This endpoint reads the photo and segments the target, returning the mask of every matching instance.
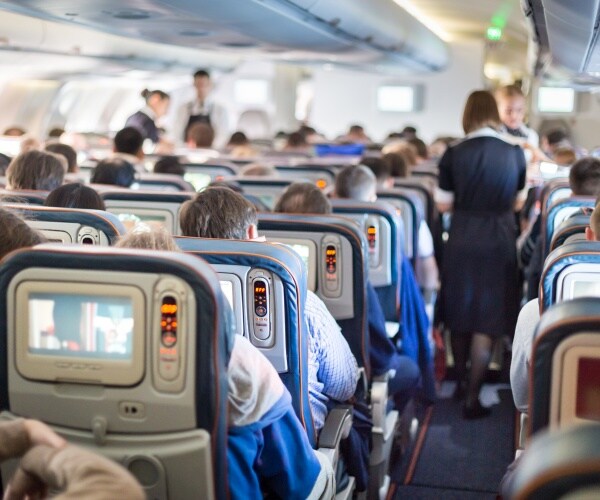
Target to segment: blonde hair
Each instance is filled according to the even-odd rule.
[[[496,99],[503,98],[522,97],[524,98],[525,96],[521,89],[515,85],[508,85],[497,88],[494,94]]]
[[[135,226],[132,231],[120,237],[115,247],[121,248],[144,249],[170,251],[180,251],[172,237],[165,228],[159,227],[151,227],[145,224],[141,223]]]
[[[382,155],[386,155],[390,153],[394,153],[400,155],[404,160],[406,164],[409,169],[417,165],[417,150],[415,146],[407,141],[403,140],[397,140],[391,142],[382,148]]]
[[[485,90],[479,90],[471,93],[468,98],[464,109],[462,123],[464,131],[466,134],[485,127],[498,128],[500,124],[500,119],[496,100],[490,92]]]

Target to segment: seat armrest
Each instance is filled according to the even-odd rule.
[[[332,409],[328,414],[323,427],[320,432],[318,442],[319,449],[323,448],[330,449],[338,448],[341,441],[348,436],[352,426],[352,410],[351,406],[345,405],[340,405]]]
[[[390,373],[389,372],[374,378],[371,387],[371,405],[373,424],[376,428],[385,429],[385,420],[387,411],[388,389],[388,381],[390,377]]]

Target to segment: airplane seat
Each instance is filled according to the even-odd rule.
[[[136,175],[136,179],[131,186],[132,191],[133,190],[171,192],[195,192],[196,190],[192,184],[180,176],[172,174],[150,173],[142,173]]]
[[[339,454],[340,440],[348,436],[352,423],[352,414],[348,408],[338,407],[328,415],[321,433],[317,436],[309,401],[308,380],[308,348],[307,327],[304,313],[307,285],[307,271],[300,257],[284,245],[274,243],[182,237],[177,237],[176,242],[184,252],[201,257],[211,264],[218,273],[221,287],[232,306],[236,333],[246,336],[250,342],[262,352],[276,369],[291,395],[294,409],[312,444],[327,456],[335,468]],[[351,479],[341,496],[348,496],[354,490],[354,480]]]
[[[121,235],[125,234],[125,228],[114,214],[99,210],[76,209],[15,204],[2,206],[19,214],[29,226],[41,232],[50,242],[77,243],[88,245],[110,246],[114,244]]]
[[[588,207],[594,208],[595,204],[595,198],[591,197],[571,197],[571,198],[559,200],[550,206],[546,214],[542,213],[541,235],[544,251],[544,255],[548,254],[553,236],[561,223],[569,217],[580,210],[581,208]]]
[[[138,222],[160,225],[164,226],[171,234],[177,235],[181,233],[179,223],[179,212],[183,203],[193,198],[194,193],[173,192],[120,190],[105,189],[99,192],[105,204],[107,212],[114,214],[129,229]]]
[[[235,164],[222,161],[217,162],[212,161],[205,163],[184,163],[185,171],[184,180],[193,185],[195,191],[201,190],[213,181],[220,181],[237,175],[239,169]]]
[[[600,331],[598,327],[600,319],[600,297],[581,297],[569,301],[553,305],[542,316],[533,340],[529,397],[529,434],[534,435],[543,429],[548,428],[552,431],[576,424],[588,424],[600,422]]]
[[[434,200],[434,191],[429,183],[421,178],[410,178],[394,178],[394,188],[399,188],[404,190],[411,191],[418,195],[422,203],[423,211],[426,220],[430,228],[434,226],[438,218],[437,207]]]
[[[385,201],[369,202],[359,202],[351,200],[333,199],[332,204],[334,214],[347,216],[353,219],[364,231],[367,239],[369,276],[371,282],[376,291],[387,322],[399,323],[400,309],[401,266],[402,252],[403,230],[402,220],[393,206]],[[394,334],[398,331],[396,327]]]
[[[588,499],[600,497],[600,424],[573,427],[557,432],[541,435],[533,440],[530,446],[524,453],[516,469],[514,478],[509,488],[509,500],[529,500]]]
[[[379,190],[377,194],[378,200],[390,203],[400,211],[400,216],[403,222],[405,235],[404,236],[403,253],[411,262],[414,269],[416,266],[416,260],[418,256],[419,242],[419,230],[421,223],[424,219],[424,210],[420,198],[413,192],[399,188],[385,190]]]
[[[286,179],[291,179],[295,181],[308,180],[316,185],[321,189],[328,189],[334,185],[336,172],[334,168],[328,166],[322,165],[298,164],[300,165],[279,165],[275,166],[276,170]]]
[[[252,196],[257,198],[271,210],[272,210],[278,199],[285,189],[293,182],[300,179],[286,179],[278,177],[258,176],[237,176],[226,179],[232,181],[238,184],[243,190],[243,194]]]
[[[593,241],[580,241],[564,244],[549,254],[545,262],[541,277],[539,294],[540,312],[547,310],[553,304],[585,296],[600,296],[600,243]]]
[[[271,241],[277,241],[293,246],[308,245],[318,257],[312,261],[318,270],[309,286],[323,301],[338,324],[367,380],[370,384],[370,403],[373,422],[373,446],[370,459],[369,496],[377,496],[388,489],[389,481],[388,470],[394,435],[398,419],[398,411],[388,411],[387,405],[388,397],[387,373],[377,377],[372,377],[369,354],[370,349],[366,289],[366,282],[368,278],[367,245],[364,230],[353,221],[338,215],[283,214],[259,214],[258,223],[259,232]]]
[[[43,205],[49,192],[45,191],[29,190],[14,190],[0,189],[0,199],[4,205],[4,203],[36,205]]]
[[[558,201],[564,199],[569,198],[572,194],[568,178],[557,178],[545,182],[542,187],[540,196],[541,210],[542,212],[546,213],[551,206]]]
[[[250,140],[268,138],[272,136],[271,120],[267,112],[261,109],[248,109],[241,113],[238,119],[236,130],[243,131]]]
[[[585,230],[589,225],[590,215],[577,214],[571,216],[562,222],[557,228],[553,236],[550,247],[551,252],[563,244],[576,241],[585,241]]]
[[[137,478],[150,498],[163,500],[186,499],[192,490],[197,497],[228,499],[227,454],[227,367],[233,344],[233,336],[227,307],[214,271],[205,261],[178,253],[106,248],[98,249],[47,244],[11,253],[0,266],[0,377],[0,419],[9,420],[22,416],[38,419],[48,424],[69,441],[91,449],[121,463]],[[9,477],[17,464],[13,461],[2,464],[2,477]]]

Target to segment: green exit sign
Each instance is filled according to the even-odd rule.
[[[501,39],[502,37],[502,28],[492,26],[487,28],[487,30],[486,35],[489,40],[493,41],[497,41]]]

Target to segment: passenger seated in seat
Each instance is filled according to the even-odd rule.
[[[67,173],[75,173],[79,171],[79,168],[77,162],[77,153],[71,146],[58,142],[51,142],[45,145],[45,151],[63,156],[67,162]]]
[[[416,266],[416,272],[419,284],[424,293],[431,295],[438,288],[439,280],[439,273],[434,254],[433,238],[430,229],[425,220],[421,220],[419,227],[418,242],[418,258]],[[377,189],[386,189],[393,188],[394,184],[393,178],[391,177],[390,164],[382,158],[372,157],[366,157],[361,159],[361,164],[366,166],[372,171],[376,178],[377,185]]]
[[[243,335],[235,335],[228,370],[229,387],[228,394],[228,473],[230,480],[230,494],[233,499],[262,498],[261,485],[280,498],[331,498],[335,489],[335,481],[331,465],[325,456],[311,449],[307,436],[293,410],[290,395],[270,362]],[[177,245],[165,229],[150,229],[139,224],[135,230],[122,237],[116,247],[174,251],[178,251]],[[194,206],[187,210],[188,216],[193,217]],[[232,192],[226,188],[218,188]]]
[[[132,500],[141,500],[146,498],[142,489],[133,476],[125,469],[111,460],[78,447],[68,444],[43,422],[27,419],[20,419],[13,421],[0,423],[0,463],[9,458],[21,457],[19,466],[4,493],[4,500],[20,500],[24,498],[45,498],[48,490],[61,492],[56,498],[84,498],[94,500],[108,500],[116,498],[124,498]]]
[[[112,158],[127,161],[135,167],[136,172],[143,173],[147,172],[143,162],[145,155],[142,148],[144,140],[142,133],[137,128],[131,127],[125,127],[116,133],[113,144],[113,153]]]
[[[390,394],[394,396],[396,406],[400,412],[419,386],[420,380],[420,374],[418,366],[408,357],[400,355],[386,333],[384,315],[379,300],[371,283],[367,281],[367,297],[368,319],[370,338],[370,358],[371,368],[374,376],[382,375],[391,370],[396,370],[395,376],[388,382]],[[331,204],[319,188],[311,183],[293,183],[287,188],[278,201],[275,207],[274,212],[297,213],[332,214]],[[367,177],[372,177],[372,173],[365,167],[361,167],[366,173]]]
[[[104,202],[97,192],[93,189],[80,183],[71,183],[60,186],[49,193],[43,205],[50,207],[58,207],[83,209],[106,210]]]
[[[0,208],[0,226],[2,229],[0,232],[0,260],[9,253],[20,248],[34,246],[46,241],[42,235],[30,227],[17,215],[3,208]]]
[[[331,400],[343,402],[347,400],[354,394],[358,378],[357,363],[337,324],[322,301],[312,291],[307,291],[307,298],[305,306],[305,315],[308,323],[309,343],[308,365],[309,397],[315,427],[318,431],[323,427],[327,412],[327,402]],[[180,212],[180,225],[184,236],[241,240],[253,240],[258,238],[256,208],[241,195],[228,188],[211,187],[197,194],[194,199],[184,203]]]
[[[8,184],[6,189],[15,190],[36,190],[51,191],[62,184],[67,168],[67,163],[64,157],[51,153],[34,150],[19,154],[12,160],[7,169],[6,173]]]
[[[510,379],[514,402],[518,410],[524,413],[528,412],[529,386],[529,372],[533,338],[537,324],[540,320],[539,301],[536,297],[525,304],[519,314],[515,330],[512,349],[512,360],[510,370]],[[589,226],[585,231],[586,241],[600,241],[600,204],[597,204],[592,213]]]
[[[93,184],[101,184],[114,185],[124,187],[130,187],[134,182],[136,172],[134,166],[126,160],[116,158],[112,159],[103,160],[96,165],[91,175],[90,182]]]

